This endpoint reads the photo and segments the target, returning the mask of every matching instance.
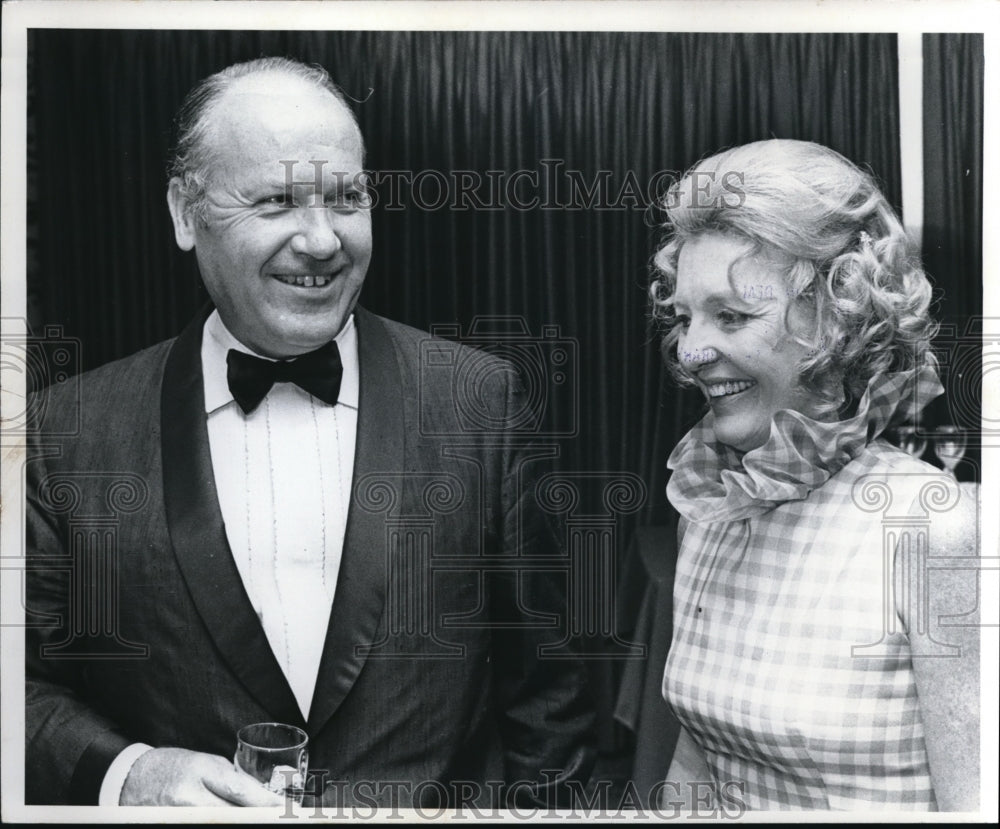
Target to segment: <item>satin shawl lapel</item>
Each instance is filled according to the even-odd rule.
[[[190,594],[209,632],[224,659],[254,697],[278,720],[292,724],[304,724],[293,694],[272,651],[247,594],[228,545],[215,487],[206,421],[200,351],[203,325],[209,311],[204,311],[186,328],[172,347],[166,362],[161,395],[161,415],[164,498],[171,542]]]
[[[336,592],[309,720],[309,736],[316,736],[350,691],[362,669],[366,658],[364,646],[373,644],[383,612],[387,587],[386,526],[384,513],[364,510],[358,506],[357,487],[363,477],[370,472],[400,472],[405,469],[404,447],[403,386],[393,344],[383,321],[357,307],[354,317],[358,328],[360,375],[360,395],[352,498]]]

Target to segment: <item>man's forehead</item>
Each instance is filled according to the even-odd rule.
[[[224,92],[216,103],[213,118],[216,127],[229,140],[236,139],[243,143],[248,139],[261,145],[272,144],[276,147],[288,142],[307,141],[337,146],[348,151],[361,148],[361,137],[351,113],[333,94],[296,77],[265,74],[240,79]]]

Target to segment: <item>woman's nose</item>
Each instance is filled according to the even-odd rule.
[[[693,373],[705,365],[713,363],[719,359],[719,352],[713,344],[710,331],[703,325],[697,322],[691,322],[681,334],[677,342],[677,359],[685,369]]]

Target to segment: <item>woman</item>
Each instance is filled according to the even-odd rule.
[[[664,356],[680,380],[703,391],[710,410],[671,453],[668,498],[681,515],[679,556],[674,593],[674,634],[662,689],[683,727],[668,780],[713,782],[724,799],[754,809],[977,809],[979,772],[978,643],[975,626],[938,628],[940,613],[964,613],[976,607],[974,574],[935,570],[928,604],[919,599],[922,562],[915,554],[921,527],[929,527],[930,556],[976,555],[976,505],[937,470],[893,447],[883,438],[887,427],[914,417],[941,390],[928,344],[936,328],[927,315],[932,289],[919,265],[908,256],[904,228],[869,176],[832,150],[806,141],[770,140],[735,148],[700,162],[670,189],[667,207],[669,236],[654,258],[653,311],[665,327]]]

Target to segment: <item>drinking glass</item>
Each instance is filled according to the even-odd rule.
[[[953,425],[943,425],[935,428],[933,435],[935,454],[949,473],[954,477],[954,469],[964,456],[966,448],[966,434]]]
[[[921,434],[921,430],[916,425],[904,425],[895,428],[895,436],[899,447],[915,458],[920,459],[925,451],[927,443],[926,437]]]
[[[301,728],[274,722],[250,724],[240,729],[237,734],[237,746],[234,762],[236,768],[253,777],[271,791],[288,797],[298,803],[302,802],[308,762],[308,736]]]

